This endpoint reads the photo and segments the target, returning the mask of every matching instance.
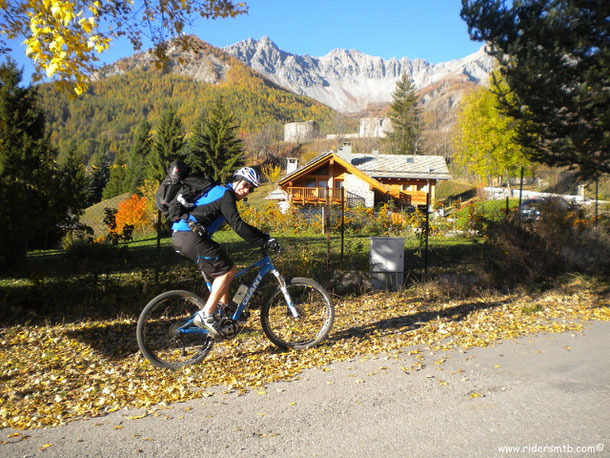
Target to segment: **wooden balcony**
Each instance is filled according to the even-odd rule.
[[[412,205],[414,206],[423,205],[425,206],[427,202],[427,193],[423,191],[400,191],[391,193],[392,197],[397,200],[399,204],[405,206]]]
[[[316,205],[321,205],[326,204],[329,195],[331,204],[337,204],[341,203],[341,188],[335,188],[296,187],[287,187],[286,191],[289,201],[294,204],[307,205],[305,204]],[[427,193],[423,191],[398,191],[396,192],[391,192],[391,196],[401,205],[406,206],[411,205],[415,206],[422,205],[426,205]],[[347,206],[355,206],[360,204],[364,205],[364,199],[356,195],[346,191],[345,198]]]
[[[288,187],[286,191],[288,195],[288,200],[293,203],[300,204],[325,204],[327,201],[327,196],[329,196],[331,204],[336,204],[341,203],[341,188],[326,188],[304,187]]]

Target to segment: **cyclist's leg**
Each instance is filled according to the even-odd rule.
[[[218,302],[228,303],[229,289],[233,278],[237,271],[231,259],[217,242],[213,241],[207,236],[202,236],[190,231],[182,231],[173,233],[172,244],[175,250],[182,255],[196,262],[198,266],[208,277],[212,279],[212,289],[204,307],[204,311],[206,315],[212,315],[215,311]]]
[[[228,272],[213,279],[211,292],[204,307],[204,313],[207,315],[213,315],[216,309],[217,304],[221,302],[225,304],[229,304],[229,291],[232,280],[237,272],[237,268],[233,265]]]

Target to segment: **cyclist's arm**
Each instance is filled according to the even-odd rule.
[[[220,201],[220,205],[221,211],[227,222],[236,233],[245,240],[259,247],[263,247],[267,239],[267,235],[257,228],[244,222],[237,209],[235,199],[231,192],[228,190]]]

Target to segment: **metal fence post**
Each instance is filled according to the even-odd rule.
[[[599,176],[596,180],[595,193],[595,219],[594,226],[597,231],[598,228],[598,212],[599,196],[598,192],[599,180]]]
[[[524,173],[524,168],[522,165],[520,175],[520,182],[519,201],[519,207],[521,206],[522,202],[523,187]]]
[[[424,263],[424,273],[427,278],[428,272],[428,248],[429,226],[429,214],[431,201],[430,200],[430,193],[428,191],[426,201],[426,207],[425,232],[425,240]]]
[[[343,263],[344,253],[344,222],[345,202],[345,192],[344,188],[341,188],[341,260]]]
[[[326,216],[325,220],[326,232],[326,238],[327,260],[327,268],[331,267],[330,266],[330,188],[326,187]]]
[[[161,260],[160,258],[161,246],[161,211],[158,211],[157,218],[157,231],[156,256],[155,279],[155,285],[158,286],[159,282],[159,276]]]

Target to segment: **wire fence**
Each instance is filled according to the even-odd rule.
[[[398,237],[404,241],[404,275],[421,278],[444,269],[459,268],[459,262],[469,254],[448,246],[462,234],[473,240],[484,231],[485,219],[495,212],[497,219],[506,218],[518,205],[517,201],[507,199],[484,203],[485,208],[470,204],[462,208],[438,208],[432,214],[429,195],[425,206],[400,212],[388,205],[382,205],[374,209],[359,205],[350,205],[347,199],[331,199],[330,194],[327,200],[316,205],[296,206],[284,211],[274,202],[259,202],[255,205],[239,204],[243,219],[280,240],[283,248],[282,258],[287,259],[284,268],[297,274],[328,281],[336,271],[371,272],[371,246],[374,237]],[[171,230],[168,224],[161,221],[157,212],[144,224],[130,228],[128,224],[113,233],[113,217],[126,196],[120,196],[113,201],[108,201],[88,209],[81,221],[92,229],[92,239],[102,243],[113,243],[138,254],[138,261],[148,258],[148,266],[154,268],[154,283],[159,285],[160,278],[169,267],[183,261],[171,248]],[[238,265],[246,265],[257,260],[260,253],[242,240],[227,225],[214,234],[214,240],[220,243]],[[479,248],[471,243],[467,249],[474,253]],[[78,240],[79,234],[76,230],[73,239]]]
[[[405,257],[406,269],[424,274],[428,271],[428,239],[430,228],[425,212],[409,214],[392,211],[385,207],[375,211],[343,198],[313,206],[298,207],[287,213],[282,214],[276,204],[270,203],[260,210],[251,206],[241,207],[242,214],[247,221],[278,238],[294,264],[299,264],[307,275],[322,277],[333,270],[369,271],[370,267],[369,260],[371,237],[399,236],[404,239],[409,252]],[[99,242],[114,237],[116,242],[137,250],[145,245],[150,250],[154,248],[155,283],[159,283],[159,277],[167,266],[176,263],[178,258],[171,251],[171,228],[156,211],[148,224],[143,224],[136,228],[124,226],[117,231],[114,220],[119,204],[125,201],[126,195],[89,208],[80,222],[92,229],[91,237]],[[214,240],[222,244],[231,257],[244,264],[254,261],[258,253],[226,226],[214,234]],[[71,238],[77,239],[83,235],[76,231]]]
[[[489,234],[481,224],[495,211],[500,222],[512,222],[513,218],[506,218],[506,202],[498,201],[490,213],[489,202],[483,202],[486,219],[478,217],[483,205],[469,205],[451,213],[418,211],[396,211],[384,205],[375,209],[324,204],[311,207],[292,207],[283,214],[274,202],[240,205],[240,213],[246,221],[268,232],[280,241],[282,253],[273,257],[274,265],[288,278],[297,276],[314,278],[337,295],[357,295],[367,291],[373,278],[371,246],[375,237],[401,238],[403,250],[393,244],[393,251],[402,251],[403,285],[425,285],[429,279],[445,281],[452,285],[457,281],[474,282],[480,273],[494,274],[501,285],[506,280],[522,281],[528,271],[521,266],[534,263],[529,277],[538,278],[538,269],[567,264],[564,254],[568,254],[577,272],[607,272],[610,246],[610,214],[600,217],[600,230],[591,231],[596,227],[594,217],[566,219],[562,216],[540,226],[541,232],[525,232],[518,227],[495,233],[496,251],[489,251]],[[148,223],[148,229],[133,230],[131,242],[110,238],[111,215],[125,199],[124,195],[111,207],[108,201],[88,210],[81,221],[92,229],[90,234],[83,230],[81,239],[74,228],[71,241],[66,237],[59,249],[30,252],[22,266],[17,266],[1,279],[0,311],[5,320],[22,320],[24,314],[56,318],[67,316],[87,317],[120,313],[139,313],[146,302],[159,293],[171,289],[184,289],[205,295],[205,286],[196,265],[173,251],[171,244],[171,232],[167,224]],[[260,252],[244,241],[230,227],[226,226],[213,235],[240,269],[260,259]],[[546,235],[553,244],[559,235],[566,234],[560,245],[570,248],[557,251],[559,258],[546,262],[545,243],[530,243]]]

